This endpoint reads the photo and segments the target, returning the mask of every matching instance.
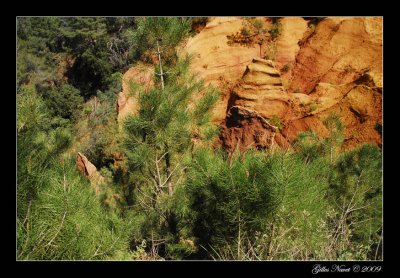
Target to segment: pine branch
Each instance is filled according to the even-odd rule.
[[[50,246],[51,244],[58,235],[62,228],[64,223],[65,218],[67,211],[65,211],[61,222],[60,226],[58,230],[54,236],[46,245],[46,246]]]

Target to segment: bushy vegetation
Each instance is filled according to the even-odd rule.
[[[243,246],[247,246],[248,240],[252,240],[252,235],[256,232],[264,229],[270,222],[277,209],[281,195],[281,187],[275,187],[267,181],[274,178],[268,174],[268,158],[264,155],[251,152],[244,155],[236,153],[228,160],[222,151],[215,151],[204,149],[198,151],[194,157],[188,172],[188,179],[186,188],[190,203],[190,207],[194,215],[192,223],[192,231],[196,239],[196,244],[205,250],[200,250],[199,254],[206,257],[214,254],[215,250],[219,250],[223,254],[217,253],[218,256],[224,255],[224,259],[242,259],[248,251]]]
[[[87,99],[96,94],[97,90],[106,90],[109,86],[111,74],[115,71],[121,70],[134,58],[128,54],[131,50],[128,46],[128,40],[126,33],[129,29],[135,27],[135,20],[131,18],[120,18],[116,19],[96,17],[26,17],[17,19],[17,37],[18,57],[17,61],[18,75],[18,83],[23,84],[31,81],[43,91],[50,90],[68,78],[68,83],[78,89],[81,95]],[[124,63],[118,63],[123,57]]]
[[[371,145],[362,145],[350,151],[343,151],[343,125],[339,115],[331,114],[323,121],[328,135],[323,139],[312,131],[301,133],[289,150],[260,151],[252,150],[230,153],[213,145],[219,129],[209,121],[212,109],[219,97],[218,90],[207,86],[189,71],[190,57],[178,57],[176,47],[190,34],[193,18],[88,18],[38,17],[18,19],[17,82],[17,260],[170,260],[193,259],[228,260],[365,260],[382,259],[382,162],[380,149]],[[121,124],[117,122],[117,97],[122,88],[122,73],[132,62],[146,62],[160,72],[160,62],[157,54],[157,39],[162,52],[161,65],[164,71],[163,86],[159,75],[154,77],[154,86],[146,89],[133,81],[130,94],[137,99],[138,112],[125,118]],[[79,150],[96,166],[103,179],[96,186],[76,169],[75,155]],[[268,34],[260,20],[248,19],[250,31]],[[280,130],[283,126],[276,116],[271,120]]]
[[[73,158],[60,163],[54,160],[51,169],[41,172],[41,177],[44,181],[37,193],[38,198],[29,202],[26,214],[18,220],[18,259],[73,260],[110,259],[119,252],[129,253],[128,245],[130,233],[129,228],[129,222],[120,218],[115,214],[104,210],[86,178],[82,177],[75,169],[75,162]]]
[[[176,62],[177,56],[175,48],[179,43],[183,39],[189,35],[191,28],[191,20],[187,18],[165,17],[151,17],[147,18],[140,18],[136,19],[137,29],[130,33],[130,41],[134,50],[133,57],[140,59],[145,62],[149,62],[154,59],[158,59],[154,51],[158,51],[155,47],[157,39],[162,39],[161,43],[163,47],[163,60],[167,65]]]
[[[278,22],[277,22],[275,23],[274,23],[272,27],[269,31],[270,34],[272,39],[275,39],[280,36],[282,29],[282,24]]]
[[[228,42],[229,45],[233,45],[238,44],[249,47],[256,45],[258,45],[260,50],[260,58],[264,58],[270,60],[275,60],[276,50],[275,40],[280,36],[282,29],[282,25],[279,21],[280,17],[275,17],[271,19],[272,23],[272,27],[268,30],[265,26],[265,22],[261,19],[254,18],[250,17],[251,18],[246,18],[240,31],[236,33],[227,36]],[[265,53],[263,55],[263,48],[268,48],[264,51]]]
[[[262,55],[262,46],[265,44],[270,42],[270,37],[266,35],[268,34],[268,30],[265,28],[264,23],[261,19],[251,18],[247,18],[243,23],[243,25],[239,32],[227,36],[229,46],[230,45],[239,44],[247,47],[251,46],[258,45],[260,49],[260,58]]]
[[[381,255],[381,234],[382,230],[381,207],[381,170],[379,148],[366,145],[354,151],[342,154],[332,168],[328,157],[322,151],[311,160],[300,153],[294,153],[278,151],[272,154],[256,153],[252,152],[227,158],[222,152],[201,151],[194,156],[186,187],[194,217],[191,223],[193,234],[199,247],[199,258],[254,260],[294,260],[379,259]],[[359,168],[358,163],[352,164],[347,173],[339,170],[348,158],[352,161],[360,159],[365,176],[361,179],[350,169]],[[336,182],[342,186],[340,191]]]
[[[17,236],[18,244],[17,255],[18,259],[43,259],[47,260],[64,259],[105,259],[115,254],[116,250],[128,252],[127,243],[129,236],[127,223],[112,213],[108,214],[103,210],[88,181],[76,171],[74,158],[63,153],[69,147],[72,141],[70,128],[59,123],[54,126],[47,124],[51,119],[44,103],[34,90],[25,87],[17,96],[18,106],[18,166],[17,189],[18,206],[17,213]]]

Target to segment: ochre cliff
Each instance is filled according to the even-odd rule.
[[[228,101],[230,94],[230,89],[241,78],[246,67],[254,57],[259,57],[259,46],[254,46],[228,45],[228,40],[226,36],[239,32],[243,25],[243,19],[236,17],[217,17],[209,19],[206,25],[199,34],[189,39],[183,48],[182,53],[186,53],[192,56],[191,70],[197,74],[200,78],[204,79],[207,84],[211,84],[217,87],[221,91],[221,96],[213,112],[213,122],[218,123],[223,121],[226,115]],[[265,18],[260,18],[266,25],[270,25],[269,21]]]

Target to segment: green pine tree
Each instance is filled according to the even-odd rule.
[[[136,95],[140,109],[136,115],[127,117],[124,124],[125,128],[125,138],[124,142],[130,175],[133,192],[138,210],[148,214],[147,221],[155,221],[162,224],[155,230],[148,230],[145,236],[161,236],[167,234],[172,236],[171,241],[175,243],[179,242],[179,213],[173,208],[174,204],[173,199],[181,196],[175,194],[185,177],[186,160],[190,158],[190,153],[194,146],[194,140],[207,140],[206,134],[214,128],[209,122],[211,108],[218,98],[217,92],[213,89],[204,87],[203,83],[198,81],[188,72],[189,58],[180,60],[171,70],[166,80],[164,89],[155,87],[151,88],[148,92],[139,90]],[[196,103],[191,100],[194,95],[202,96]],[[132,87],[137,90],[137,86]]]

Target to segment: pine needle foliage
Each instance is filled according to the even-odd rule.
[[[330,176],[329,199],[332,204],[339,213],[333,216],[333,219],[340,223],[340,227],[344,232],[337,234],[338,239],[337,248],[342,259],[347,259],[351,258],[360,259],[382,259],[382,247],[381,243],[383,227],[382,218],[382,159],[380,150],[375,146],[365,144],[354,150],[341,154],[338,159]],[[349,241],[355,244],[350,248],[344,243]]]
[[[17,258],[21,260],[39,259],[44,260],[96,260],[107,259],[115,254],[116,250],[128,252],[129,227],[117,215],[105,211],[99,201],[88,181],[77,172],[73,158],[66,160],[63,164],[54,162],[52,168],[44,171],[41,178],[45,181],[38,191],[38,198],[30,204],[25,215],[19,218],[17,223],[18,241]]]
[[[65,150],[70,146],[72,140],[70,128],[64,125],[56,126],[49,124],[51,120],[46,106],[40,96],[31,88],[24,88],[17,94],[18,124],[17,180],[17,259],[24,260],[38,259],[47,260],[77,260],[106,259],[114,254],[116,250],[128,252],[128,237],[130,233],[126,229],[125,222],[114,213],[105,211],[86,178],[82,177],[76,170],[74,158],[64,154]]]
[[[157,51],[156,46],[156,41],[161,38],[163,47],[163,56],[164,62],[168,65],[172,65],[177,61],[177,57],[175,48],[185,37],[189,36],[191,29],[191,18],[164,17],[145,17],[136,19],[136,29],[129,35],[132,48],[135,52],[134,57],[139,58],[146,62],[150,62],[155,55],[153,51]]]
[[[38,189],[44,184],[43,171],[51,167],[51,159],[62,153],[71,144],[71,133],[65,122],[50,118],[47,108],[43,100],[32,87],[23,87],[17,95],[17,146],[18,150],[17,155],[17,197],[19,202],[17,213],[19,217],[26,213],[28,203],[36,198]]]
[[[218,249],[227,245],[233,247],[234,253],[238,252],[235,242],[240,241],[240,236],[250,235],[264,228],[275,212],[282,195],[281,185],[275,186],[271,172],[270,159],[264,154],[251,151],[244,154],[237,153],[229,159],[222,151],[213,151],[205,149],[197,151],[188,172],[188,178],[186,187],[193,215],[193,233],[197,240],[197,244],[204,248],[200,250],[199,257],[208,255],[201,251],[206,249],[209,253],[212,249]]]
[[[195,80],[192,76],[187,74],[188,66],[188,58],[178,62],[178,63],[167,80],[166,85],[164,90],[154,87],[149,92],[141,91],[138,92],[138,98],[139,110],[137,115],[127,117],[124,125],[126,134],[124,143],[130,165],[130,169],[136,171],[147,167],[153,172],[155,169],[154,160],[159,159],[168,152],[170,158],[173,164],[176,163],[174,159],[188,150],[192,143],[193,132],[195,128],[200,128],[208,124],[207,118],[212,107],[218,98],[218,93],[212,89],[206,89],[202,83]],[[191,103],[190,98],[195,94],[203,94],[204,96],[196,103]]]
[[[154,246],[154,240],[162,238],[164,243],[175,244],[167,249],[163,247],[168,256],[180,256],[175,253],[185,254],[186,247],[179,245],[180,237],[185,235],[183,221],[185,215],[184,202],[178,204],[178,200],[186,198],[179,188],[185,177],[185,173],[190,154],[195,144],[193,140],[205,137],[202,130],[208,130],[211,125],[208,121],[211,109],[218,98],[218,92],[211,88],[205,88],[202,82],[198,81],[188,70],[190,59],[186,58],[178,61],[171,69],[165,81],[165,89],[154,87],[147,91],[139,89],[136,83],[132,89],[132,93],[137,96],[139,109],[137,114],[126,118],[124,125],[124,146],[127,159],[131,185],[134,189],[132,195],[134,209],[138,215],[145,215],[143,224],[138,232],[139,238],[135,241],[139,244],[144,239],[152,242],[150,246]],[[196,103],[192,101],[192,96],[201,97]]]

